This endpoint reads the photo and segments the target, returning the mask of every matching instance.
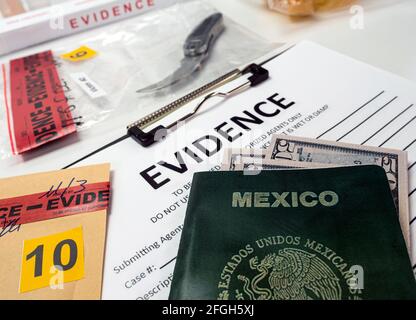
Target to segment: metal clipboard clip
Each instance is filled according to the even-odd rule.
[[[162,140],[181,123],[189,120],[195,117],[206,102],[214,97],[219,97],[226,99],[240,93],[265,81],[269,78],[269,71],[257,64],[252,64],[242,70],[236,69],[194,91],[186,95],[164,107],[150,114],[127,127],[128,135],[135,139],[138,143],[145,147],[149,147],[155,143]],[[148,127],[158,122],[190,102],[202,96],[206,95],[201,102],[197,104],[193,111],[184,116],[167,126],[159,125],[147,132],[143,131]],[[252,74],[248,78],[246,82],[238,86],[227,92],[212,91],[223,85],[237,79],[245,74]]]

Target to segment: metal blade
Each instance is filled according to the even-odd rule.
[[[191,57],[187,57],[182,60],[179,68],[172,74],[166,78],[159,82],[149,86],[141,89],[136,92],[140,93],[150,93],[156,91],[161,90],[181,82],[189,77],[194,73],[198,71],[202,66],[202,64],[206,57],[206,55],[200,55],[200,56],[189,58]]]

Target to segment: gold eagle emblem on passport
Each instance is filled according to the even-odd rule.
[[[250,278],[243,275],[238,275],[238,279],[243,282],[243,293],[239,294],[240,298],[247,298],[253,300],[341,300],[341,293],[340,280],[326,263],[316,255],[299,249],[291,248],[284,248],[276,253],[268,254],[259,262],[257,256],[250,259],[250,268],[258,272],[257,276]],[[266,278],[269,287],[263,287],[259,284]]]
[[[290,235],[278,235],[260,238],[242,247],[231,256],[222,270],[218,284],[219,291],[217,298],[221,300],[339,300],[346,299],[361,300],[363,292],[363,273],[357,273],[357,265],[351,264],[332,249],[313,239]]]

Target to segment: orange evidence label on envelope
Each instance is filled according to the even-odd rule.
[[[50,287],[53,290],[63,290],[66,283],[76,281],[85,277],[84,258],[84,248],[83,233],[82,226],[74,229],[63,232],[34,239],[24,241],[21,269],[20,287],[19,292],[22,293],[46,287]]]

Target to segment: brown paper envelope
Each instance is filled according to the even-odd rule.
[[[101,295],[103,264],[105,246],[107,210],[90,212],[24,224],[21,225],[19,230],[3,234],[0,238],[0,299],[100,299]],[[63,283],[59,288],[48,286],[22,292],[21,279],[24,262],[28,263],[30,273],[36,272],[30,269],[36,270],[35,257],[28,259],[23,250],[25,242],[35,239],[36,241],[43,237],[58,235],[78,228],[82,229],[82,245],[77,246],[77,263],[83,260],[83,266],[78,274],[80,279]],[[52,185],[57,186],[61,181],[63,186],[67,185],[73,178],[86,180],[90,183],[108,182],[110,178],[110,166],[108,164],[37,174],[0,180],[0,202],[6,199],[48,191]],[[42,277],[53,279],[54,274],[48,274],[46,263],[47,249],[48,245],[45,243],[43,255]],[[70,261],[69,247],[62,246],[61,254],[61,261],[65,264]],[[78,264],[74,265],[78,268]]]

